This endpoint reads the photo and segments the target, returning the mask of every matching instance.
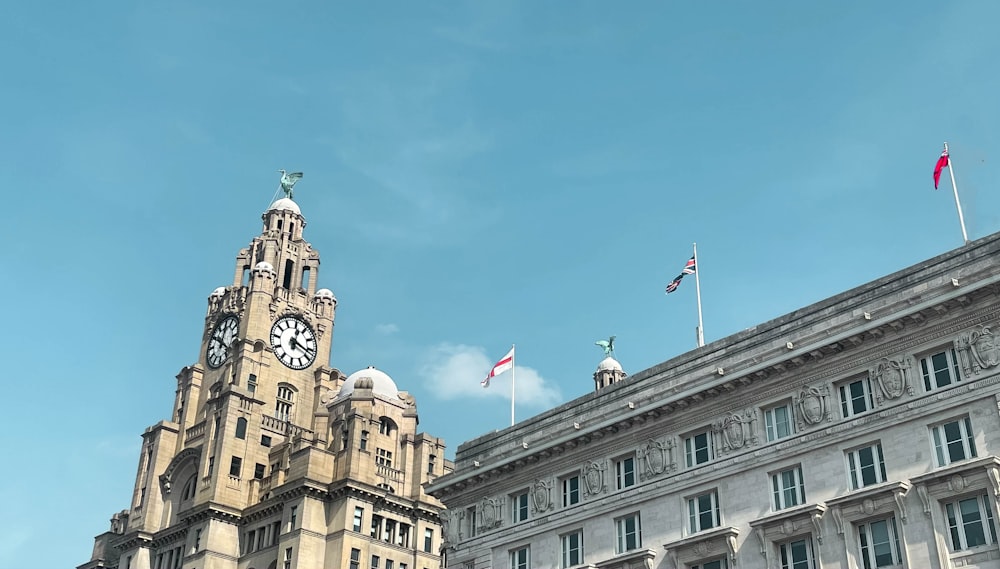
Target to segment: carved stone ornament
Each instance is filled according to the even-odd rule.
[[[535,511],[542,514],[552,508],[551,492],[552,488],[552,481],[544,479],[538,479],[532,484],[531,495]]]
[[[914,393],[910,376],[910,362],[908,358],[902,357],[897,360],[885,358],[878,362],[875,367],[869,370],[870,377],[874,378],[879,389],[875,393],[877,402],[880,406],[887,400],[897,399],[905,393],[913,395]]]
[[[585,494],[589,496],[595,496],[605,491],[605,474],[606,466],[600,462],[594,461],[589,461],[583,468],[583,477],[585,489]]]
[[[816,425],[825,420],[830,420],[831,416],[830,406],[828,400],[828,387],[824,385],[818,387],[817,386],[803,386],[795,398],[795,405],[799,411],[797,415],[799,429],[804,429],[808,426]]]
[[[731,413],[713,425],[714,429],[718,433],[722,443],[721,448],[722,453],[732,452],[757,443],[754,426],[757,418],[757,413],[755,409],[749,409],[739,413]]]
[[[445,511],[441,513],[442,533],[445,547],[452,546],[458,543],[461,538],[461,518],[465,512],[453,511]]]
[[[931,499],[929,495],[928,491],[925,485],[918,485],[917,488],[917,493],[922,503],[923,509],[925,516],[930,517],[931,515]]]
[[[498,527],[502,524],[501,509],[502,500],[495,498],[484,498],[480,505],[480,514],[479,519],[481,522],[480,528],[484,530],[492,529]]]
[[[990,326],[980,325],[971,331],[961,334],[955,342],[963,372],[967,375],[973,375],[978,374],[984,370],[1000,365],[1000,338],[994,335]]]
[[[644,446],[639,448],[637,453],[641,468],[640,472],[644,479],[652,478],[664,473],[672,471],[676,469],[676,464],[673,458],[674,443],[672,439],[668,439],[666,443],[658,440],[651,439]]]
[[[837,531],[840,536],[843,537],[845,532],[845,528],[841,510],[840,507],[836,506],[830,510]]]

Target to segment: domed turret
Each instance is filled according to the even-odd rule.
[[[593,377],[595,382],[595,390],[599,390],[612,384],[622,380],[628,375],[624,372],[620,363],[612,356],[606,356],[598,365]]]
[[[292,199],[286,198],[281,198],[271,204],[267,211],[291,211],[301,216],[301,211],[299,207]]]
[[[371,366],[367,368],[356,372],[350,375],[345,381],[343,386],[338,394],[337,399],[349,397],[356,389],[371,389],[374,395],[378,395],[394,401],[400,400],[398,388],[392,378],[385,373]]]

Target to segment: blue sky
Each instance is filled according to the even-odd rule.
[[[520,419],[592,391],[592,373],[602,354],[593,341],[614,334],[625,371],[636,372],[694,348],[696,313],[693,279],[667,298],[662,292],[698,243],[706,338],[710,342],[963,244],[948,181],[935,193],[930,174],[944,140],[950,142],[970,238],[1000,231],[1000,140],[998,132],[1000,3],[968,2],[605,2],[335,3],[329,2],[7,3],[0,19],[0,164],[8,195],[0,294],[5,300],[2,350],[7,406],[0,423],[7,466],[0,475],[0,567],[71,567],[89,560],[92,536],[107,529],[110,514],[128,506],[143,428],[169,416],[177,371],[197,360],[208,293],[231,281],[236,253],[256,234],[282,168],[306,172],[295,193],[307,221],[306,236],[321,252],[320,285],[333,289],[340,301],[331,364],[347,373],[374,364],[416,396],[423,430],[457,444],[509,424],[509,380],[501,378],[487,391],[477,385],[492,362],[516,342]]]

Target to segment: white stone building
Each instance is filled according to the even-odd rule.
[[[306,223],[296,202],[286,198],[275,201],[263,215],[263,232],[238,254],[231,284],[211,292],[198,362],[180,370],[171,418],[145,429],[135,486],[128,508],[113,516],[110,530],[96,537],[92,558],[79,569],[290,569],[294,568],[393,569],[430,569],[439,567],[441,502],[423,492],[425,483],[452,470],[444,456],[444,440],[418,432],[417,407],[412,396],[399,390],[389,375],[371,367],[346,377],[329,363],[337,300],[329,289],[317,289],[320,255],[301,236]]]
[[[649,569],[951,567],[1000,568],[996,525],[1000,484],[1000,340],[1000,238],[997,234],[684,354],[627,378],[615,360],[604,360],[595,374],[596,391],[506,429],[460,444],[455,471],[432,482],[427,491],[445,502],[445,567],[458,569],[639,568]]]

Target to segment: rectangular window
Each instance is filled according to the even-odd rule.
[[[689,531],[695,533],[716,527],[720,525],[720,515],[717,497],[717,494],[714,490],[688,499]]]
[[[510,496],[510,500],[512,516],[512,522],[517,523],[525,521],[528,519],[528,492],[524,491]]]
[[[257,378],[256,374],[250,373],[248,379],[247,385],[249,393],[255,393],[257,385]]]
[[[803,539],[780,544],[779,549],[780,565],[781,569],[814,569],[813,555],[811,539]]]
[[[295,529],[297,520],[297,506],[290,506],[289,527],[289,531]]]
[[[380,563],[380,557],[376,555],[372,555],[371,558],[371,569],[379,569]]]
[[[233,456],[231,460],[231,467],[229,473],[230,476],[236,477],[240,477],[242,461],[240,457]]]
[[[510,551],[510,569],[529,569],[529,549],[527,546]]]
[[[838,385],[838,389],[840,397],[842,417],[847,418],[866,412],[874,407],[870,379],[866,377]]]
[[[276,418],[282,421],[290,422],[291,415],[291,411],[292,405],[288,402],[280,400],[276,402]]]
[[[424,552],[432,552],[433,540],[433,530],[426,527],[424,534],[424,546],[423,548]]]
[[[764,413],[766,436],[768,441],[773,441],[790,436],[794,433],[791,407],[789,403],[784,404],[765,409]]]
[[[364,451],[367,450],[368,442],[369,432],[364,430],[361,432],[360,445],[360,450]]]
[[[958,366],[958,360],[954,349],[949,349],[920,358],[920,367],[924,383],[925,391],[929,392],[959,382],[961,378]]]
[[[428,461],[427,474],[434,474],[435,470],[436,462],[436,456],[432,454],[428,456]]]
[[[690,569],[728,569],[728,562],[726,558],[722,558],[707,562],[700,565],[692,565]]]
[[[804,487],[801,467],[797,466],[772,474],[772,481],[773,503],[775,511],[803,504],[805,503]]]
[[[254,470],[254,479],[259,479],[257,480],[263,479],[265,475],[266,467],[264,464],[256,463]]]
[[[889,518],[858,525],[858,532],[860,551],[864,569],[872,569],[901,565],[899,544],[896,525],[894,517]]]
[[[876,443],[873,445],[852,450],[846,453],[848,463],[850,484],[852,489],[857,489],[886,481],[886,474],[881,444]]]
[[[251,530],[246,533],[246,539],[244,548],[245,552],[252,552],[256,550],[256,530]]]
[[[713,451],[711,437],[709,430],[700,433],[694,434],[685,438],[685,454],[686,464],[688,468],[710,461],[713,457]]]
[[[937,462],[937,466],[946,466],[954,462],[976,457],[977,453],[972,433],[971,420],[967,417],[932,427],[931,433]]]
[[[397,522],[391,519],[386,519],[384,523],[385,523],[385,528],[383,534],[383,541],[390,543],[394,542],[396,538],[396,534]]]
[[[370,529],[370,536],[380,541],[381,537],[383,517],[373,514]]]
[[[382,448],[378,448],[376,454],[376,464],[379,465],[391,468],[392,466],[392,452]]]
[[[561,536],[561,551],[562,563],[561,567],[567,568],[583,564],[583,534],[581,529],[577,531]]]
[[[272,443],[272,439],[270,436],[266,435],[262,435],[261,438],[260,444],[265,447],[270,447]]]
[[[615,520],[616,535],[617,539],[616,544],[616,553],[622,553],[636,549],[641,548],[641,530],[639,513],[635,513]]]
[[[997,543],[997,539],[992,508],[987,493],[976,497],[969,498],[945,504],[945,510],[949,529],[952,551],[959,551],[982,545]]]
[[[393,560],[387,559],[385,563],[385,569],[394,569],[394,564]]]
[[[562,507],[565,507],[579,503],[580,499],[580,480],[578,475],[574,475],[561,480]]]
[[[616,473],[616,488],[620,490],[636,485],[635,461],[634,457],[627,457],[615,461]]]
[[[360,569],[360,559],[361,551],[358,549],[351,548],[349,569]]]
[[[360,533],[362,529],[364,509],[361,507],[355,507],[353,521],[353,531]]]
[[[286,548],[284,552],[284,558],[283,565],[284,569],[291,569],[292,552],[292,548]]]
[[[396,541],[396,545],[407,548],[411,547],[410,546],[410,535],[411,525],[400,522],[399,525],[398,539]]]
[[[470,538],[476,536],[477,523],[476,522],[476,507],[471,507],[466,509],[467,534]]]

